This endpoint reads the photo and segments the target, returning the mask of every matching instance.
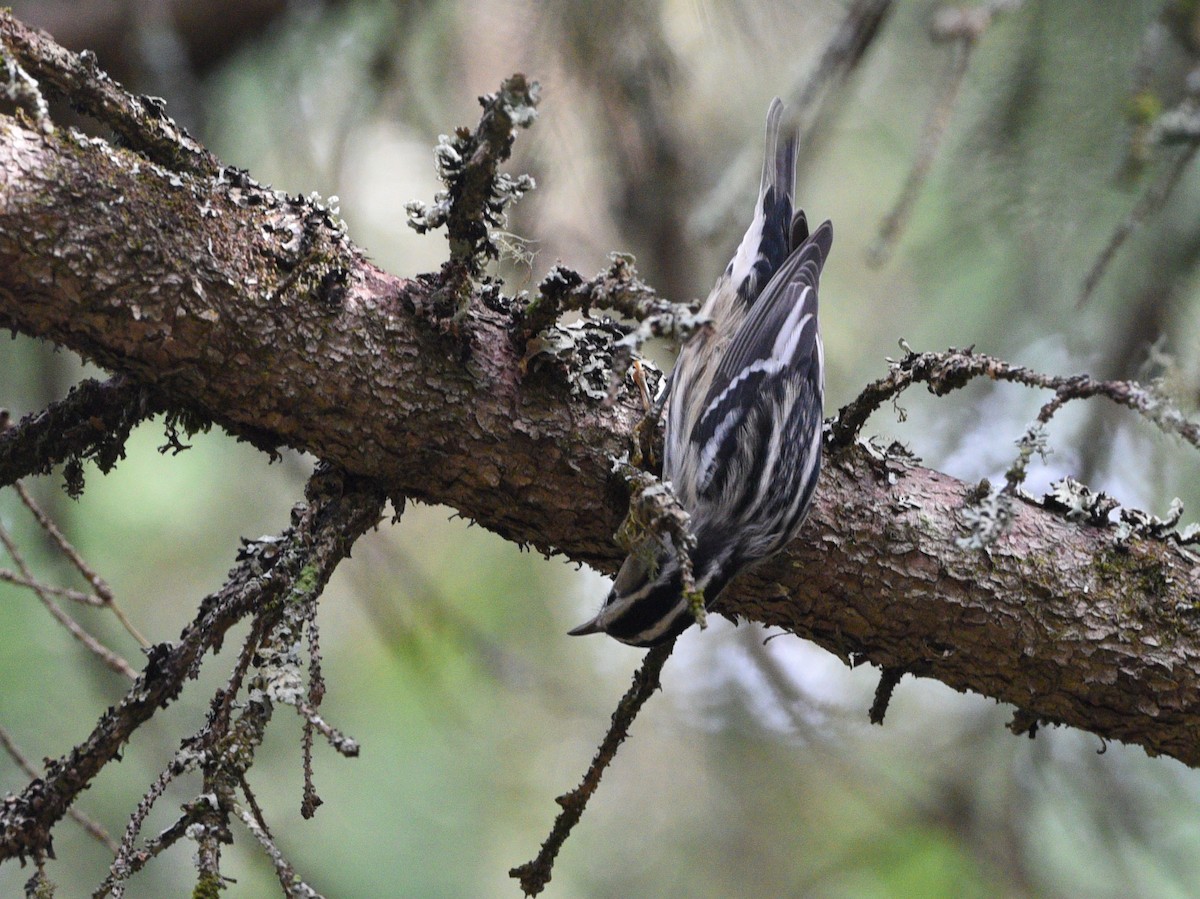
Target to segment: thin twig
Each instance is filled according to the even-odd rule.
[[[302,763],[304,782],[301,806],[302,817],[309,820],[323,802],[315,788],[312,763],[313,735],[318,726],[317,722],[334,731],[318,717],[317,711],[324,697],[326,689],[322,673],[319,632],[317,620],[317,602],[307,603],[306,613],[304,617],[308,646],[308,672],[309,676],[307,709],[301,712],[305,719],[302,737]],[[354,755],[358,755],[358,744],[354,743]],[[324,735],[337,747],[330,734]],[[344,739],[339,731],[338,737]]]
[[[1021,0],[989,0],[978,6],[945,5],[935,16],[930,35],[934,41],[952,43],[952,53],[941,87],[941,91],[926,120],[915,160],[894,207],[881,224],[877,237],[868,254],[868,263],[875,268],[886,263],[906,225],[936,160],[955,109],[976,46],[999,13],[1015,9]]]
[[[114,899],[123,899],[127,881],[161,853],[186,836],[188,829],[196,820],[195,807],[189,806],[179,818],[147,843],[144,848],[132,853],[129,858],[127,870],[123,872],[123,879],[116,880],[111,873],[92,894],[92,899],[105,899],[110,896]]]
[[[34,500],[22,483],[18,482],[13,485],[22,502],[29,510],[39,525],[92,587],[104,606],[110,610],[130,635],[146,650],[152,644],[139,632],[116,602],[114,594],[106,582],[87,562]]]
[[[249,808],[262,830],[269,836],[271,836],[271,831],[265,820],[265,817],[256,797],[249,784],[244,772],[239,775],[239,786],[243,793],[247,801]]]
[[[0,859],[33,856],[49,845],[51,828],[108,762],[117,756],[135,729],[178,696],[184,683],[197,675],[202,660],[236,622],[268,605],[276,608],[303,571],[307,585],[319,592],[356,539],[380,520],[386,496],[376,486],[320,466],[306,486],[307,512],[277,540],[257,542],[242,549],[238,564],[220,591],[205,598],[197,614],[175,643],[152,646],[146,668],[123,698],[102,715],[90,735],[67,754],[48,764],[46,774],[21,792],[0,799],[0,827],[8,836],[0,847]]]
[[[900,667],[885,667],[881,669],[880,678],[869,713],[869,719],[872,724],[882,725],[895,688],[905,673],[905,669]]]
[[[219,165],[215,158],[166,115],[163,101],[131,95],[99,68],[95,54],[89,51],[76,54],[56,44],[43,32],[26,26],[5,10],[0,13],[0,42],[6,54],[11,53],[42,87],[69,100],[73,108],[90,115],[116,132],[128,146],[142,153],[152,160],[173,169],[207,176],[217,173]]]
[[[661,671],[674,647],[674,640],[648,651],[629,688],[613,713],[611,725],[579,787],[557,798],[562,810],[558,815],[549,835],[534,859],[510,870],[509,875],[519,881],[526,896],[538,895],[551,879],[554,860],[574,826],[578,823],[605,770],[615,756],[617,749],[626,738],[633,721],[648,698],[659,688]]]
[[[0,524],[0,541],[6,549],[23,578],[31,583],[30,588],[40,600],[50,614],[78,641],[110,669],[132,680],[136,678],[136,672],[126,660],[106,647],[71,618],[54,599],[33,577],[32,573],[20,553],[14,541],[4,527]]]
[[[325,738],[331,747],[340,754],[348,758],[358,757],[360,750],[360,744],[352,738],[347,736],[338,729],[330,725],[309,705],[303,701],[290,703],[307,723]]]
[[[200,764],[206,750],[227,736],[233,703],[272,617],[266,614],[256,617],[240,651],[238,660],[226,683],[213,698],[210,704],[210,715],[203,729],[182,743],[180,749],[143,796],[130,819],[107,877],[93,895],[93,899],[100,899],[111,894],[116,899],[123,896],[127,880],[158,853],[151,848],[157,845],[160,851],[182,835],[182,830],[167,842],[162,834],[141,850],[135,850],[135,843],[147,817],[170,783]],[[243,776],[241,785],[252,805],[256,807]],[[189,824],[195,819],[190,814],[185,817]]]
[[[0,569],[0,582],[5,582],[19,587],[32,588],[39,586],[50,595],[83,605],[91,607],[104,607],[104,601],[96,595],[68,588],[41,583],[35,580],[23,577],[10,569]]]
[[[973,41],[965,38],[955,41],[947,71],[942,81],[941,93],[928,116],[923,129],[917,154],[900,194],[893,207],[881,224],[876,238],[868,252],[867,263],[874,268],[882,267],[889,259],[899,238],[907,224],[939,152],[969,66],[974,45]]]
[[[849,6],[842,21],[830,37],[815,64],[801,75],[793,86],[783,95],[787,105],[789,121],[795,122],[798,144],[801,148],[808,148],[815,124],[825,118],[826,111],[836,111],[841,107],[836,101],[837,89],[844,85],[865,56],[895,4],[894,0],[855,0]],[[741,202],[748,183],[757,180],[761,161],[761,146],[756,142],[744,147],[717,183],[689,217],[688,231],[700,239],[710,239],[728,224],[734,204]]]
[[[123,456],[125,444],[134,426],[163,410],[163,397],[152,388],[141,385],[123,374],[103,382],[87,379],[75,385],[65,398],[0,429],[0,487],[7,486],[24,477],[50,473],[55,465],[66,462],[65,479],[68,492],[73,496],[82,490],[81,461],[91,460],[103,474],[109,472]]]
[[[118,899],[123,896],[126,883],[154,854],[149,852],[149,846],[141,851],[135,851],[134,845],[147,817],[158,800],[173,781],[195,765],[194,757],[184,760],[180,751],[158,776],[139,802],[126,827],[120,843],[114,851],[114,859],[110,866],[108,875],[93,895],[97,899],[110,894]]]

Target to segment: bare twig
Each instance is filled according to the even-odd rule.
[[[509,871],[510,876],[518,880],[525,894],[530,897],[539,894],[551,879],[554,861],[564,842],[580,819],[604,772],[628,734],[629,728],[647,699],[659,688],[661,670],[674,648],[674,640],[648,651],[628,690],[619,703],[612,717],[612,723],[579,787],[557,798],[562,810],[557,817],[550,833],[534,859]]]
[[[185,773],[196,769],[205,758],[204,746],[210,745],[228,733],[233,704],[264,634],[275,617],[266,614],[257,616],[244,642],[237,661],[225,685],[212,699],[208,722],[200,732],[183,741],[180,749],[143,796],[130,819],[108,875],[93,895],[93,899],[100,899],[111,894],[116,899],[123,897],[127,881],[159,853],[183,836],[187,826],[195,821],[195,804],[174,826],[147,843],[143,849],[135,850],[135,844],[147,817],[168,785]],[[248,787],[242,782],[244,793],[251,798]]]
[[[817,111],[831,87],[844,82],[862,60],[894,5],[894,0],[856,0],[849,7],[842,21],[833,33],[812,70],[802,78],[802,86],[794,102],[789,104],[789,115],[801,125],[798,135],[798,142],[801,147],[806,146],[808,135],[803,126],[817,119]]]
[[[121,870],[121,878],[117,879],[110,869],[110,874],[92,894],[92,899],[105,899],[110,896],[114,899],[123,899],[127,880],[139,871],[160,854],[180,840],[186,837],[188,829],[196,820],[196,810],[189,805],[179,818],[146,844],[144,848],[131,853],[127,859],[127,863]]]
[[[232,810],[261,845],[273,864],[281,887],[288,899],[321,899],[321,895],[299,877],[276,844],[267,830],[262,826],[254,813],[234,802]]]
[[[22,578],[30,584],[30,588],[55,620],[61,625],[80,643],[110,669],[132,680],[136,677],[136,672],[126,660],[111,650],[90,634],[63,610],[50,593],[36,580],[8,531],[0,524],[0,540],[9,554]]]
[[[183,773],[195,765],[196,757],[193,752],[185,759],[181,751],[155,780],[139,802],[126,827],[121,841],[114,850],[114,859],[109,868],[109,874],[93,894],[94,899],[110,895],[119,899],[123,895],[127,880],[157,854],[147,848],[136,852],[134,845],[147,817],[168,786]]]
[[[890,703],[894,690],[906,672],[903,668],[885,667],[881,670],[880,677],[869,713],[870,723],[879,725],[883,724],[887,709]]]
[[[1005,486],[997,493],[986,480],[977,487],[959,514],[968,531],[955,539],[960,548],[987,549],[1006,531],[1013,514],[1012,503],[1025,480],[1031,458],[1046,453],[1046,425],[1067,402],[1100,396],[1136,412],[1167,433],[1175,434],[1200,450],[1200,424],[1186,418],[1159,390],[1130,381],[1098,380],[1086,375],[1050,376],[969,350],[951,350],[945,353],[909,353],[899,362],[892,362],[889,375],[867,386],[859,396],[840,410],[830,429],[829,447],[835,451],[852,443],[871,412],[915,382],[925,382],[937,396],[962,387],[977,376],[1055,391],[1054,396],[1042,405],[1034,422],[1017,441],[1018,453],[1005,475]],[[1078,515],[1085,515],[1094,526],[1109,524],[1108,515],[1118,504],[1103,494],[1092,494],[1080,485],[1059,484],[1055,497],[1046,497],[1046,507],[1056,509],[1065,503]],[[1162,537],[1173,532],[1173,525],[1164,529],[1155,524],[1152,516],[1133,510],[1122,511],[1122,532]],[[1177,543],[1190,543],[1195,535],[1173,533]]]
[[[37,522],[60,550],[90,584],[104,606],[110,610],[130,635],[145,649],[150,646],[149,641],[139,632],[116,602],[114,594],[103,578],[93,569],[48,516],[33,499],[23,485],[18,482],[13,486],[23,504],[27,507]]]
[[[5,10],[0,15],[0,43],[42,87],[68,99],[74,108],[92,116],[112,128],[128,146],[145,154],[148,159],[175,170],[214,176],[220,168],[214,157],[165,114],[165,103],[157,98],[135,97],[127,92],[98,67],[95,55],[89,51],[76,54],[61,47],[42,31],[26,26]]]
[[[136,383],[128,377],[119,375],[103,382],[87,379],[75,386],[65,398],[7,428],[0,428],[0,487],[7,486],[26,476],[49,473],[55,464],[71,460],[92,459],[105,474],[123,456],[125,440],[135,425],[162,410],[161,398],[152,390]]]
[[[309,704],[302,701],[290,703],[305,720],[307,725],[322,735],[334,750],[345,757],[350,758],[357,757],[360,750],[360,744],[352,738],[347,736],[338,729],[328,724]],[[311,813],[305,816],[311,818]],[[318,798],[317,804],[321,803]]]
[[[893,0],[853,0],[842,21],[829,39],[813,67],[804,73],[785,95],[789,119],[797,124],[798,146],[807,148],[815,125],[827,109],[837,110],[838,105],[830,101],[863,59],[895,4]],[[758,177],[761,147],[754,143],[744,147],[721,179],[698,206],[689,221],[689,230],[701,237],[707,238],[726,225],[733,205],[742,202],[747,183]]]
[[[336,748],[338,744],[332,736],[333,730],[319,718],[316,711],[322,702],[325,692],[325,685],[322,673],[319,633],[316,615],[317,605],[316,601],[309,603],[305,617],[305,627],[308,639],[308,650],[309,680],[307,702],[302,712],[297,704],[297,709],[305,718],[302,737],[302,745],[304,786],[301,806],[302,818],[311,818],[322,801],[316,790],[313,778],[312,761],[313,733],[322,724],[327,730],[321,731]],[[358,744],[354,743],[354,756],[358,751]],[[337,737],[344,739],[338,731]]]
[[[104,602],[98,596],[69,588],[61,587],[47,584],[23,577],[10,569],[0,569],[0,582],[5,582],[21,587],[32,588],[40,583],[41,588],[49,594],[82,605],[93,607],[104,607]]]
[[[882,267],[889,259],[899,238],[907,224],[939,152],[953,113],[972,56],[973,42],[965,38],[954,41],[947,71],[942,80],[941,91],[924,125],[917,154],[896,202],[881,224],[875,240],[868,252],[867,262],[873,267]]]

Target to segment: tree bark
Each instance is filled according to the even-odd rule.
[[[0,116],[0,325],[73,350],[264,447],[285,445],[306,451],[403,495],[447,505],[508,539],[613,572],[621,557],[611,538],[625,511],[627,490],[612,469],[642,411],[632,391],[622,389],[611,407],[585,395],[568,363],[527,359],[518,308],[494,290],[476,290],[467,317],[452,328],[432,317],[434,280],[397,278],[371,265],[321,206],[263,188],[238,171],[170,170],[133,151],[66,133],[44,133],[22,116]],[[1138,537],[1121,541],[1112,529],[1078,524],[1032,503],[1018,502],[1009,530],[987,551],[957,546],[972,486],[898,458],[880,459],[860,446],[828,459],[816,505],[801,536],[785,553],[735,581],[721,599],[720,611],[782,627],[854,661],[868,660],[1016,704],[1027,722],[1058,721],[1200,765],[1200,566],[1169,541]]]

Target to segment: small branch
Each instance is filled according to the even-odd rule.
[[[518,73],[505,80],[498,92],[479,98],[484,111],[474,133],[460,127],[452,138],[442,137],[435,151],[439,174],[447,188],[436,196],[433,206],[418,202],[408,203],[409,223],[419,234],[446,225],[451,256],[443,268],[443,288],[454,301],[460,315],[468,298],[471,281],[481,275],[483,263],[499,258],[499,248],[490,236],[490,228],[504,225],[506,207],[535,186],[527,174],[514,178],[498,171],[499,165],[510,157],[516,129],[529,127],[535,119],[541,86]]]
[[[163,410],[161,400],[149,389],[124,376],[117,376],[103,382],[88,379],[73,387],[67,397],[39,412],[25,416],[19,423],[0,430],[0,487],[8,486],[27,476],[48,474],[54,466],[68,460],[92,459],[104,474],[110,471],[124,454],[124,445],[133,427]]]
[[[541,282],[538,296],[521,311],[519,333],[526,339],[555,324],[564,312],[575,310],[587,314],[593,308],[610,309],[625,317],[638,321],[657,319],[668,320],[671,315],[678,317],[695,310],[689,306],[675,304],[661,297],[642,280],[635,267],[633,258],[626,254],[612,253],[609,257],[609,266],[586,283],[578,273],[561,265],[555,265]]]
[[[207,176],[215,175],[219,169],[216,159],[165,114],[165,104],[161,99],[129,94],[98,67],[95,55],[89,51],[76,54],[58,45],[47,34],[17,21],[7,9],[0,12],[0,43],[42,87],[68,100],[75,109],[92,116],[115,131],[126,145],[142,153],[149,159],[173,170]]]
[[[358,756],[360,751],[360,744],[323,720],[309,704],[302,701],[288,704],[293,706],[301,717],[305,719],[307,725],[321,734],[335,751],[347,758],[353,758]],[[310,779],[311,771],[306,769],[306,781],[311,786]],[[321,804],[319,798],[315,804]],[[306,788],[306,799],[309,792]],[[312,817],[311,813],[304,817]]]
[[[232,810],[261,845],[275,868],[281,888],[289,899],[321,899],[321,895],[301,879],[275,843],[268,832],[259,822],[252,812],[235,803]]]
[[[102,825],[95,821],[73,805],[67,813],[77,823],[93,838],[115,854],[119,850],[119,845]],[[6,729],[0,725],[0,746],[30,778],[38,778],[41,774],[19,749]]]
[[[867,261],[872,268],[879,268],[887,263],[901,234],[906,227],[938,154],[953,113],[971,58],[972,42],[962,39],[954,42],[948,69],[942,81],[941,92],[924,125],[917,154],[897,200],[879,227],[878,233],[868,252]]]
[[[149,814],[170,783],[195,765],[195,753],[184,759],[182,749],[155,780],[139,802],[126,827],[120,843],[114,850],[114,859],[109,868],[109,874],[93,894],[94,899],[110,895],[117,897],[123,896],[125,885],[129,879],[157,854],[149,845],[141,851],[135,851],[134,845]],[[184,828],[180,828],[179,835],[166,841],[160,833],[158,840],[159,851],[172,843],[181,835]],[[189,824],[192,819],[186,815]]]
[[[969,495],[959,514],[967,533],[956,538],[956,545],[963,549],[988,549],[1007,530],[1013,514],[1012,502],[1024,482],[1033,456],[1046,454],[1046,425],[1067,402],[1101,396],[1136,412],[1166,432],[1175,434],[1200,450],[1200,424],[1189,420],[1152,386],[1148,388],[1134,382],[1096,380],[1087,375],[1049,376],[968,350],[951,350],[945,353],[908,353],[900,362],[892,362],[889,375],[871,384],[853,401],[840,410],[830,429],[829,448],[836,451],[851,444],[872,412],[916,381],[927,382],[930,391],[939,396],[966,385],[973,378],[983,376],[999,381],[1009,381],[1056,392],[1040,409],[1034,422],[1017,441],[1018,454],[1006,473],[1004,487],[997,493],[986,480]],[[1044,501],[1048,509],[1070,508],[1075,519],[1085,510],[1089,523],[1098,526],[1109,524],[1108,515],[1118,504],[1103,494],[1085,496],[1086,488],[1063,483]],[[1140,534],[1164,538],[1165,529],[1153,530],[1149,516],[1134,510],[1123,510],[1121,535]],[[1171,534],[1178,544],[1193,542],[1194,534]]]
[[[556,800],[562,809],[557,817],[549,835],[534,859],[510,870],[509,875],[518,880],[526,896],[538,895],[551,879],[554,860],[574,826],[578,823],[605,770],[614,757],[620,745],[628,735],[629,728],[647,699],[660,687],[660,671],[674,648],[674,640],[648,651],[628,690],[619,703],[612,717],[612,723],[579,787]]]
[[[1200,148],[1200,139],[1195,139],[1175,156],[1153,184],[1149,186],[1129,213],[1116,227],[1084,278],[1076,304],[1077,310],[1088,303],[1117,253],[1138,228],[1148,219],[1160,211],[1173,194],[1184,172],[1192,162]]]
[[[51,585],[23,577],[9,569],[0,569],[0,582],[5,582],[19,587],[32,588],[38,586],[50,595],[83,605],[91,607],[104,607],[104,602],[98,596],[69,588]]]
[[[814,133],[814,125],[822,119],[826,110],[837,111],[836,89],[844,85],[866,54],[895,4],[894,0],[855,0],[848,8],[842,21],[829,39],[816,62],[785,95],[789,118],[797,123],[798,146],[807,151]],[[708,239],[727,226],[734,205],[744,203],[744,194],[751,179],[757,181],[762,148],[755,142],[744,147],[722,177],[689,217],[689,230],[699,237]]]
[[[882,725],[895,688],[906,672],[903,668],[885,667],[881,671],[880,678],[869,713],[869,720],[871,724]]]
[[[585,283],[579,274],[563,266],[553,267],[540,286],[538,297],[519,312],[514,334],[525,365],[540,354],[552,355],[574,351],[577,341],[568,336],[588,326],[589,320],[573,325],[556,325],[563,312],[578,311],[587,315],[593,308],[607,309],[640,323],[606,348],[611,355],[606,361],[609,374],[605,402],[612,405],[630,367],[646,341],[653,337],[683,341],[708,321],[698,315],[696,306],[673,303],[661,297],[642,281],[629,255],[612,253],[609,267]]]
[[[332,735],[334,731],[318,717],[316,710],[324,699],[325,685],[322,673],[319,634],[316,616],[317,604],[313,601],[306,610],[305,627],[308,638],[308,695],[304,710],[297,704],[296,709],[305,719],[302,736],[302,763],[304,783],[301,805],[302,818],[308,819],[314,816],[317,808],[323,802],[316,790],[313,776],[312,757],[315,730],[323,726],[322,732],[336,749],[339,745]],[[354,742],[353,755],[358,755],[358,744]],[[252,801],[253,797],[247,793],[247,798]],[[337,738],[343,738],[338,731]]]
[[[65,756],[48,764],[45,775],[19,794],[6,796],[0,806],[0,860],[37,854],[51,847],[51,829],[79,794],[108,762],[115,758],[134,730],[177,696],[187,680],[196,676],[204,654],[220,644],[226,631],[246,615],[285,594],[303,571],[309,588],[321,588],[356,538],[379,522],[386,496],[371,484],[344,477],[321,466],[309,482],[306,494],[310,504],[295,526],[276,541],[259,543],[244,550],[223,589],[203,600],[197,618],[185,628],[177,643],[152,646],[146,667],[124,698],[103,714],[89,737]]]
[[[900,361],[891,363],[889,374],[867,386],[856,399],[840,409],[832,424],[829,445],[833,451],[852,444],[871,413],[915,382],[928,383],[930,392],[940,396],[964,386],[973,378],[982,377],[1056,391],[1056,398],[1045,406],[1039,416],[1046,415],[1046,420],[1066,401],[1100,396],[1136,412],[1167,433],[1175,434],[1200,450],[1200,424],[1187,419],[1155,390],[1131,381],[1098,380],[1086,375],[1056,376],[1043,374],[972,350],[952,350],[942,353],[909,353]]]
[[[183,741],[179,750],[143,796],[130,819],[107,877],[93,895],[93,899],[100,899],[111,894],[117,899],[123,896],[126,882],[161,851],[183,836],[188,825],[194,823],[196,804],[174,825],[149,843],[141,850],[135,850],[135,843],[150,812],[169,784],[200,765],[206,754],[202,747],[216,743],[228,734],[233,704],[265,633],[278,617],[274,615],[262,614],[256,617],[244,642],[237,661],[225,685],[212,699],[208,722],[200,732]],[[243,791],[250,798],[249,788],[242,782]]]
[[[185,835],[198,845],[193,861],[197,871],[197,880],[192,895],[196,897],[215,896],[228,885],[229,879],[221,873],[222,846],[233,842],[228,826],[228,809],[224,807],[216,787],[214,775],[206,772],[203,793],[190,804],[189,810],[194,810],[194,824],[185,831]]]
[[[115,899],[123,899],[127,879],[139,871],[160,854],[187,836],[188,829],[196,822],[196,813],[193,807],[187,806],[182,816],[147,843],[144,848],[135,852],[128,858],[128,867],[122,870],[123,878],[115,881],[111,873],[92,894],[92,899],[104,899],[111,896]]]
[[[895,4],[893,0],[855,0],[847,10],[844,18],[830,38],[815,66],[804,78],[803,87],[794,103],[789,103],[790,115],[802,122],[816,120],[815,109],[831,85],[843,82],[857,66],[876,37],[886,18]],[[808,135],[803,129],[798,135],[799,146],[806,146]]]

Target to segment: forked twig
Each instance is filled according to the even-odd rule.
[[[23,579],[30,584],[30,588],[55,620],[61,625],[79,642],[109,668],[131,680],[136,679],[137,673],[128,661],[105,646],[68,615],[48,591],[36,580],[8,531],[0,524],[0,542],[5,548]]]
[[[840,449],[852,443],[870,415],[883,404],[914,383],[926,383],[932,393],[939,396],[964,386],[972,379],[981,377],[1055,391],[1056,396],[1039,414],[1039,421],[1047,421],[1066,401],[1100,396],[1140,414],[1165,432],[1175,434],[1200,450],[1200,424],[1187,418],[1156,390],[1133,381],[1096,379],[1086,375],[1057,376],[1044,374],[973,350],[951,349],[945,352],[909,353],[902,359],[891,363],[888,375],[870,384],[852,401],[840,409],[831,427],[830,449]]]
[[[110,610],[130,635],[145,649],[151,644],[137,629],[116,602],[113,592],[104,579],[93,569],[48,516],[33,499],[22,483],[18,482],[13,485],[22,502],[29,510],[39,525],[92,587],[101,604]]]

